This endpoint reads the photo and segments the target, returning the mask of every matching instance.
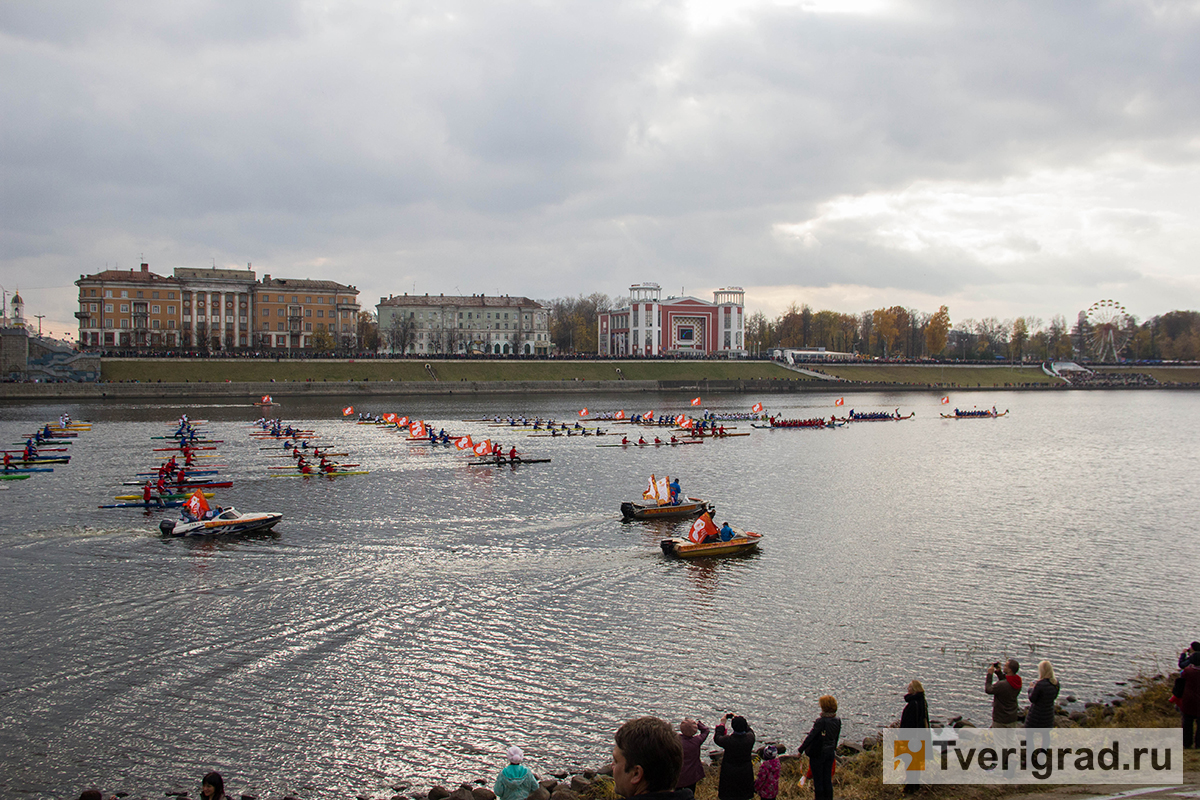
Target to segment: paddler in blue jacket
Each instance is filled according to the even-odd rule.
[[[671,503],[674,505],[678,505],[680,501],[681,490],[678,478],[674,478],[669,484],[671,499]]]

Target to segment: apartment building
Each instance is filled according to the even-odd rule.
[[[529,297],[470,295],[404,295],[382,298],[377,307],[380,337],[386,350],[397,353],[446,354],[548,355],[553,347],[549,332],[549,311]]]

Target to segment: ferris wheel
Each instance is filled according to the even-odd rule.
[[[1131,319],[1122,304],[1113,300],[1102,300],[1093,304],[1086,313],[1089,326],[1088,340],[1092,356],[1098,361],[1117,361],[1120,354],[1128,342],[1130,334],[1128,329]]]

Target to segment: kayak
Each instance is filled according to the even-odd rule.
[[[177,494],[158,495],[159,498],[165,501],[182,500],[186,500],[192,494],[183,493]],[[141,501],[143,496],[139,495],[123,495],[115,496],[114,499],[120,501]],[[202,492],[204,498],[210,498],[214,496],[214,492]]]
[[[27,474],[4,474],[0,473],[0,480],[23,480],[27,479],[31,476]]]
[[[8,474],[32,473],[45,472],[52,472],[55,470],[51,467],[17,467],[9,470]]]
[[[142,502],[124,502],[109,504],[102,504],[97,507],[101,509],[126,508],[141,508],[145,509],[156,508],[173,508],[182,506],[187,501],[181,500],[174,500],[164,501],[160,504],[156,502],[152,499],[149,504]]]
[[[185,476],[191,476],[195,477],[204,476],[209,476],[219,474],[219,470],[215,469],[189,469],[185,468]],[[152,473],[138,473],[137,477],[155,480],[157,480],[158,472]],[[177,477],[177,471],[173,471],[169,477]]]
[[[182,451],[183,447],[157,447],[152,449],[155,452],[161,452]],[[210,451],[218,449],[214,446],[199,446],[191,447],[190,445],[188,449],[202,451]]]
[[[329,473],[323,473],[313,472],[315,473],[275,474],[269,475],[270,478],[315,478],[326,477],[330,478],[344,476],[369,474],[369,470],[353,470],[351,471],[337,471]]]
[[[179,490],[200,488],[204,489],[211,488],[229,488],[233,486],[232,481],[219,482],[213,481],[199,480],[201,481],[185,481],[184,483],[170,482],[166,484],[168,488]],[[127,481],[120,484],[128,486],[143,486],[146,481]]]
[[[516,466],[523,464],[528,464],[551,463],[551,458],[538,459],[522,458],[511,460],[506,457],[499,460],[477,461],[468,462],[468,466],[503,466],[507,465]]]

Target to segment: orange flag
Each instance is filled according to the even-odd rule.
[[[700,543],[711,534],[715,534],[719,537],[720,533],[720,529],[714,524],[709,514],[706,512],[696,519],[692,525],[688,535],[689,540],[695,543]]]
[[[342,409],[343,416],[348,416],[354,413],[354,409],[352,405]]]
[[[587,408],[585,407],[579,411],[579,417],[583,417],[587,416],[589,412]]]
[[[272,399],[270,395],[265,395],[261,397],[261,402],[265,404],[268,404],[272,402]]]
[[[944,405],[949,404],[949,400],[948,396],[946,396],[942,398],[940,402]]]
[[[622,410],[620,410],[615,413],[614,418],[620,420],[625,418],[625,412]]]
[[[686,415],[681,413],[676,417],[674,421],[676,425],[681,427],[684,426],[686,419]]]
[[[478,456],[485,456],[491,453],[492,447],[490,440],[486,439],[473,446],[473,452]]]
[[[382,415],[382,419],[390,423],[395,423],[397,419],[397,414],[389,412]]]
[[[428,433],[425,424],[421,421],[413,421],[410,425],[410,437],[415,438],[428,438]]]
[[[700,397],[696,397],[691,401],[691,405],[694,406],[700,406],[701,404],[701,399]]]
[[[844,398],[838,398],[835,402],[835,406],[844,406]]]
[[[396,420],[396,426],[403,427],[408,425],[410,421],[408,417],[404,416]]]
[[[197,488],[192,494],[185,503],[185,506],[191,515],[197,519],[202,518],[204,514],[209,511],[209,507],[202,491]]]
[[[458,450],[463,451],[473,449],[474,445],[469,434],[456,440],[455,444]]]
[[[655,416],[655,411],[651,410],[642,416],[646,419],[653,419]]]
[[[752,412],[757,413],[761,412],[763,409],[762,403],[757,403],[752,406]]]

